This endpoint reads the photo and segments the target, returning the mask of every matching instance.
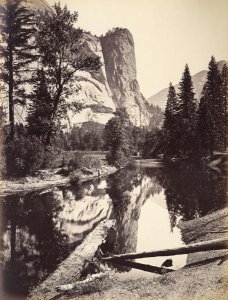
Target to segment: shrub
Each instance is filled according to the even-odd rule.
[[[79,152],[75,152],[73,155],[73,157],[69,160],[67,164],[69,171],[74,171],[72,170],[80,169],[83,165],[82,160],[83,162],[83,154]]]
[[[22,177],[28,175],[34,175],[35,172],[41,168],[50,166],[53,161],[53,157],[56,151],[54,147],[45,148],[44,144],[43,144],[41,139],[34,135],[28,133],[26,129],[22,125],[18,125],[15,129],[15,135],[13,141],[9,138],[7,132],[7,127],[5,134],[6,136],[4,144],[4,153],[6,165],[6,176],[11,177]]]
[[[70,180],[70,184],[75,185],[79,184],[81,180],[81,176],[80,172],[76,171],[72,171],[74,172],[71,172],[69,176]]]
[[[117,169],[124,167],[129,161],[129,157],[120,149],[119,149],[115,151],[111,151],[107,153],[106,158],[109,164],[113,164]]]
[[[67,164],[69,171],[71,171],[84,168],[93,169],[100,169],[101,167],[101,160],[98,158],[91,156],[87,155],[83,155],[83,154],[79,152],[75,152],[73,157],[69,160]]]
[[[99,158],[91,156],[84,156],[83,159],[83,167],[85,167],[89,169],[100,169],[101,167],[101,160]]]
[[[34,136],[30,136],[22,134],[16,134],[14,140],[15,141],[10,141],[6,140],[5,147],[6,169],[7,175],[10,176],[22,177],[28,174],[32,174],[40,168],[42,164],[45,153],[44,148],[42,144],[38,138]]]

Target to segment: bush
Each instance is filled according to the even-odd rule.
[[[54,153],[54,147],[50,147],[47,150],[41,140],[37,136],[29,134],[26,129],[22,125],[18,125],[15,129],[15,134],[13,142],[8,136],[6,126],[6,136],[4,144],[4,153],[6,165],[6,176],[11,177],[22,177],[28,175],[33,175],[38,170],[42,168],[50,166],[53,161],[53,156],[56,151]]]
[[[98,158],[91,156],[87,155],[83,155],[83,154],[79,152],[75,152],[73,158],[70,159],[67,164],[69,171],[71,171],[84,168],[93,169],[100,169],[101,167],[101,160]]]
[[[81,180],[81,174],[79,172],[75,171],[74,171],[72,172],[71,172],[69,176],[70,180],[70,184],[75,185],[79,184]]]
[[[42,144],[37,137],[33,136],[29,136],[22,134],[18,134],[20,135],[15,135],[14,141],[6,141],[5,146],[6,170],[8,176],[13,176],[20,177],[24,176],[28,174],[32,174],[39,169],[42,165],[45,154],[44,148]]]
[[[100,169],[101,167],[101,160],[99,158],[91,156],[84,156],[83,159],[83,166],[89,169]]]
[[[129,156],[124,153],[121,149],[119,149],[115,151],[111,151],[107,153],[106,158],[109,164],[110,164],[114,165],[117,169],[124,167],[129,161]]]
[[[69,171],[73,171],[74,170],[79,169],[83,166],[82,162],[83,158],[83,154],[79,152],[75,152],[73,155],[73,157],[69,160],[67,164]]]

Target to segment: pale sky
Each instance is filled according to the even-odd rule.
[[[192,75],[202,70],[207,68],[211,55],[214,55],[217,61],[222,60],[228,60],[228,0],[60,0],[61,4],[66,4],[71,11],[78,11],[79,15],[78,26],[85,30],[97,35],[105,34],[108,30],[117,27],[129,28],[133,36],[135,44],[137,71],[137,75],[141,91],[144,95],[147,98],[164,88],[167,87],[170,81],[174,84],[178,83],[181,77],[185,64],[188,63]],[[52,5],[56,0],[47,0]]]

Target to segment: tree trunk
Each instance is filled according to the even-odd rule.
[[[227,249],[228,247],[228,239],[224,239],[209,240],[211,241],[202,242],[191,244],[176,248],[159,250],[147,252],[133,253],[129,253],[117,255],[115,255],[108,257],[104,257],[103,260],[109,261],[113,261],[123,259],[123,260],[130,259],[135,259],[148,257],[167,256],[185,254],[204,251],[215,250]]]
[[[14,82],[13,65],[13,56],[12,49],[10,49],[9,52],[9,80],[8,85],[9,89],[8,93],[9,91],[8,101],[9,99],[9,114],[10,132],[10,136],[11,140],[13,140],[15,131],[14,124],[14,101],[13,96]],[[11,48],[10,46],[9,48]]]

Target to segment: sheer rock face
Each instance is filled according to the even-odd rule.
[[[150,115],[146,108],[144,99],[140,91],[136,75],[136,67],[133,38],[130,32],[125,29],[119,29],[106,35],[100,39],[88,33],[83,34],[83,52],[89,55],[95,55],[100,57],[102,66],[98,73],[92,75],[87,72],[78,72],[76,78],[76,85],[80,88],[78,95],[74,95],[70,101],[80,101],[84,103],[85,107],[79,114],[75,114],[70,110],[68,114],[68,123],[69,127],[76,123],[81,123],[91,121],[106,124],[113,115],[116,109],[124,107],[127,111],[133,124],[137,126],[143,125],[145,126],[149,124],[149,119]]]
[[[76,102],[80,102],[84,104],[84,109],[78,113],[70,109],[68,110],[67,119],[63,119],[62,123],[66,125],[68,129],[75,125],[79,125],[85,122],[91,121],[98,122],[105,125],[111,117],[112,118],[116,109],[124,107],[127,111],[133,124],[137,126],[145,126],[149,125],[150,114],[146,107],[144,98],[140,92],[139,85],[137,80],[135,55],[133,38],[130,32],[126,29],[117,29],[108,33],[105,37],[99,38],[89,33],[83,33],[82,46],[83,54],[88,55],[96,56],[100,57],[102,65],[101,69],[95,74],[91,74],[88,72],[77,72],[75,79],[75,86],[78,91],[67,100],[69,103]],[[46,0],[27,0],[27,4],[33,11],[42,10],[52,11],[51,7]],[[27,107],[19,107],[18,105],[15,118],[18,123],[25,123],[27,112]]]
[[[99,56],[102,64],[101,69],[97,73],[91,74],[88,72],[77,72],[75,79],[75,84],[78,89],[78,93],[74,94],[69,100],[69,102],[81,102],[85,108],[79,113],[75,113],[69,109],[68,113],[68,117],[67,124],[69,129],[75,124],[82,123],[90,121],[106,124],[109,119],[113,117],[113,113],[116,109],[115,105],[112,98],[112,94],[107,81],[102,50],[99,38],[92,35],[84,32],[82,42],[83,55],[94,56]]]
[[[112,92],[112,97],[117,108],[121,107],[125,107],[134,125],[140,126],[141,125],[149,125],[149,113],[146,108],[144,98],[140,92],[139,85],[137,79],[137,77],[134,44],[133,38],[130,32],[126,29],[118,29],[113,32],[108,33],[107,35],[101,38],[101,42],[104,60],[107,79],[110,88]]]

